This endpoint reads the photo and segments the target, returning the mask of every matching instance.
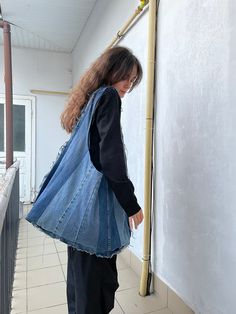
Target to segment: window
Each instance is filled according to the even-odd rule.
[[[3,152],[4,150],[4,104],[0,103],[0,152]]]
[[[14,149],[12,150],[17,151],[24,152],[25,150],[25,106],[21,105],[13,105],[13,145]]]
[[[13,105],[13,149],[14,151],[25,152],[25,106],[23,105]],[[4,137],[5,133],[4,118],[4,104],[0,103],[0,152],[4,152]]]

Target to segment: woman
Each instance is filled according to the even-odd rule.
[[[130,229],[136,228],[143,221],[143,214],[134,194],[134,190],[133,185],[127,176],[126,163],[120,123],[121,99],[137,85],[140,83],[142,76],[142,69],[140,63],[130,50],[126,48],[117,46],[106,51],[101,55],[83,75],[77,87],[73,90],[67,106],[62,115],[62,125],[68,132],[72,131],[77,119],[80,115],[81,109],[85,106],[93,92],[103,85],[110,86],[103,94],[99,100],[92,118],[92,121],[89,132],[90,144],[90,156],[93,163],[98,171],[102,171],[119,202],[129,217]],[[114,306],[114,296],[115,292],[118,287],[116,263],[116,255],[109,259],[100,257],[76,250],[69,246],[68,253],[67,292],[69,313],[98,314],[105,314],[110,312]]]
[[[130,241],[130,235],[132,228],[136,229],[143,219],[143,214],[135,196],[133,184],[128,177],[120,122],[121,108],[121,99],[139,83],[142,77],[142,69],[138,60],[129,49],[122,47],[115,47],[107,50],[98,58],[84,74],[71,94],[67,105],[61,117],[62,125],[67,132],[72,133],[70,138],[63,148],[49,173],[44,180],[36,200],[26,219],[48,235],[68,244],[67,290],[68,310],[69,314],[108,314],[114,306],[115,291],[118,287],[116,261],[116,256]]]

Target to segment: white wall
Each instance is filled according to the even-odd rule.
[[[188,0],[170,1],[160,1],[158,29],[158,47],[157,112],[156,116],[157,132],[156,144],[157,150],[157,180],[156,189],[158,218],[156,224],[157,232],[155,256],[155,268],[163,279],[199,313],[208,314],[235,313],[236,295],[235,290],[236,268],[236,252],[235,248],[236,230],[236,162],[236,99],[235,88],[236,58],[235,13],[235,5],[233,0],[219,1],[206,0],[202,1]]]
[[[76,83],[83,72],[98,55],[103,52],[105,48],[109,45],[114,37],[128,19],[134,12],[139,4],[139,1],[133,0],[129,1],[125,0],[118,1],[119,3],[115,0],[100,0],[96,2],[96,3],[92,13],[83,31],[80,36],[77,44],[73,53],[73,82]]]
[[[143,78],[141,84],[137,87],[129,94],[126,96],[122,102],[122,108],[123,108],[121,121],[124,135],[124,140],[126,148],[129,175],[133,182],[135,187],[135,192],[137,196],[139,203],[142,208],[144,207],[144,174],[145,152],[145,128],[146,118],[145,120],[146,109],[145,105],[146,99],[146,79],[147,71],[146,73],[147,53],[147,34],[148,12],[147,10],[131,32],[130,31],[124,39],[120,41],[120,44],[131,48],[142,64],[143,72]],[[143,226],[142,224],[134,234],[131,240],[131,249],[133,253],[141,259],[143,254]]]
[[[153,229],[153,263],[155,273],[159,276],[199,314],[227,314],[235,312],[236,253],[234,246],[236,235],[236,186],[235,182],[236,172],[236,109],[235,105],[236,97],[235,84],[236,66],[235,5],[232,0],[221,1],[215,0],[180,0],[175,2],[168,0],[160,2],[158,28],[158,53],[156,89],[157,93],[155,124],[155,219]],[[101,52],[135,9],[138,1],[110,1],[106,9],[107,0],[97,1],[95,9],[88,22],[73,54],[73,79],[75,83],[83,71]],[[135,185],[139,201],[143,206],[143,147],[145,123],[144,119],[145,97],[145,73],[142,85],[125,98],[123,102],[122,122],[128,151],[128,166],[131,178]],[[130,47],[140,57],[145,71],[146,37],[146,18],[144,16],[121,43]],[[140,258],[142,254],[142,226],[132,240],[131,250]]]
[[[72,80],[71,61],[71,54],[57,53],[28,49],[17,48],[13,47],[12,52],[13,82],[13,93],[19,95],[28,95],[32,96],[30,89],[37,89],[63,91],[68,91],[71,87]],[[67,97],[63,96],[35,95],[36,97],[36,183],[36,189],[37,189],[43,177],[48,171],[57,154],[58,149],[68,137],[65,131],[61,128],[59,119]],[[3,48],[1,45],[0,50],[0,73],[3,78]],[[1,83],[0,90],[1,94],[5,92],[4,85]]]

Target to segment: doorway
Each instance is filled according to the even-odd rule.
[[[19,96],[15,95],[13,98],[13,149],[14,153],[13,158],[14,161],[18,160],[20,163],[19,175],[20,185],[20,201],[26,204],[33,201],[35,194],[35,97],[29,96]],[[4,95],[0,95],[0,175],[4,173],[6,164],[6,139],[5,128],[6,122],[5,105],[5,99]]]

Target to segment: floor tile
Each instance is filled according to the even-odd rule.
[[[27,270],[27,259],[25,258],[21,258],[23,259],[16,259],[15,264],[15,272],[26,272]]]
[[[17,247],[18,248],[27,248],[28,244],[28,239],[26,238],[27,239],[18,240]]]
[[[123,269],[118,272],[118,277],[119,287],[118,291],[119,291],[139,286],[139,279],[135,272],[130,268],[126,268],[128,269]]]
[[[66,314],[67,312],[67,304],[63,304],[63,305],[56,306],[44,308],[39,310],[33,311],[29,311],[28,314]]]
[[[146,297],[141,297],[139,294],[138,288],[131,288],[133,289],[129,289],[122,291],[118,291],[116,294],[116,298],[123,311],[127,314],[143,314],[148,313],[162,309],[166,306],[163,304],[162,300],[155,295],[151,295]]]
[[[173,312],[172,312],[168,309],[164,309],[162,310],[157,311],[153,312],[148,313],[150,314],[173,314]]]
[[[55,244],[58,252],[67,252],[67,245],[64,243],[60,241],[55,241]]]
[[[60,265],[60,263],[59,258],[57,253],[53,253],[55,254],[48,254],[40,256],[30,257],[28,259],[28,270],[32,270],[39,269],[47,267],[56,266]]]
[[[48,254],[56,253],[56,249],[54,244],[46,244],[44,245],[40,245],[32,247],[28,247],[28,257],[42,256]]]
[[[27,288],[30,288],[38,286],[50,284],[65,281],[64,278],[63,272],[62,271],[61,266],[54,266],[56,267],[52,267],[44,268],[36,270],[28,271],[27,278]]]
[[[43,237],[31,238],[28,239],[28,247],[40,245],[51,244],[55,243],[52,241],[54,240],[46,236]]]
[[[12,307],[11,314],[26,313],[27,306],[26,303],[26,289],[22,289],[24,290],[14,290],[12,296]]]
[[[194,313],[179,297],[170,289],[168,289],[168,308],[174,312],[176,314],[194,314]]]
[[[56,283],[28,289],[28,311],[37,310],[48,307],[66,304],[66,286],[65,282],[60,282],[62,283]]]
[[[39,229],[34,228],[34,229],[28,231],[28,238],[44,237],[45,237],[45,233],[42,233],[44,232],[37,230]]]
[[[27,225],[28,227],[29,222],[24,218],[26,217],[22,218],[21,218],[19,222],[19,225],[22,226]]]
[[[18,248],[16,252],[16,259],[20,259],[28,257],[27,256],[27,248]]]
[[[28,232],[26,231],[22,232],[21,231],[18,235],[18,240],[20,240],[27,239],[28,235]]]
[[[22,218],[21,218],[19,222],[19,227],[24,227],[24,226],[28,227],[29,223],[25,218],[26,217]]]
[[[25,225],[20,225],[19,223],[19,233],[26,232],[28,231],[28,227],[25,223]]]
[[[58,253],[61,264],[67,264],[67,252],[60,252]]]
[[[32,224],[28,222],[28,226],[27,224],[28,228],[28,231],[40,231],[40,229]]]
[[[123,258],[118,255],[117,258],[117,269],[118,271],[129,268],[129,266],[125,261]]]
[[[124,313],[119,305],[117,301],[115,301],[115,304],[114,309],[109,313],[112,314],[124,314]]]
[[[124,248],[118,256],[121,256],[128,264],[129,265],[130,265],[131,259],[131,254],[129,249],[127,248],[125,248],[125,250]]]
[[[63,264],[62,267],[62,268],[64,275],[65,281],[67,277],[67,264]]]
[[[13,289],[13,290],[26,289],[26,274],[28,273],[24,272],[15,272],[14,276]]]

